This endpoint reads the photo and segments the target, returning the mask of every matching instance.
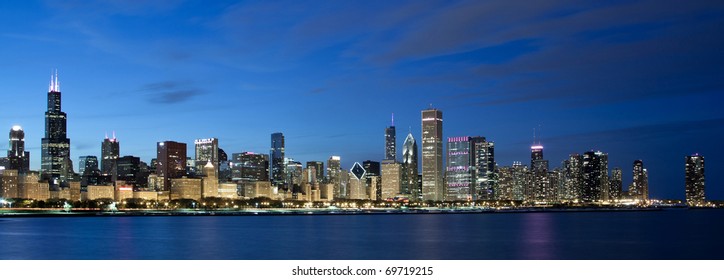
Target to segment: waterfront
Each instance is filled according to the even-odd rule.
[[[554,212],[450,215],[299,215],[225,216],[71,217],[0,218],[0,258],[5,259],[724,259],[724,228],[721,224],[724,214],[722,210],[689,210],[678,209],[658,211],[605,212],[584,212],[566,213]]]

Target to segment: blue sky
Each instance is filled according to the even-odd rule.
[[[0,113],[0,131],[18,123],[24,127],[33,170],[38,168],[48,81],[53,68],[59,69],[64,111],[68,114],[68,130],[74,162],[80,155],[99,155],[104,134],[116,131],[123,155],[137,155],[147,162],[155,155],[155,143],[166,139],[189,143],[189,156],[194,138],[218,137],[225,152],[268,152],[271,132],[285,133],[288,156],[303,162],[340,155],[346,169],[355,161],[383,159],[384,129],[394,111],[400,147],[408,131],[420,139],[420,111],[431,104],[444,112],[444,136],[482,135],[496,142],[496,159],[501,166],[517,161],[528,162],[534,127],[540,127],[545,156],[555,168],[569,155],[593,149],[609,153],[610,168],[623,167],[625,185],[631,182],[631,162],[642,158],[650,174],[651,196],[661,198],[683,198],[684,156],[698,151],[707,158],[707,192],[710,199],[724,199],[721,142],[724,137],[724,114],[721,109],[724,91],[724,4],[720,1],[615,1],[322,1],[151,1],[2,1],[0,7],[0,92],[4,105]],[[7,149],[7,141],[0,141],[0,149]]]

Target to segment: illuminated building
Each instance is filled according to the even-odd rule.
[[[612,169],[609,184],[610,193],[609,194],[609,199],[614,200],[622,198],[623,189],[623,185],[622,181],[623,173],[620,168],[616,167],[616,168]]]
[[[442,111],[431,108],[422,111],[422,193],[422,199],[427,200],[440,201],[444,199],[443,170],[443,117]]]
[[[82,176],[93,175],[93,174],[100,175],[99,164],[98,160],[96,156],[92,156],[88,155],[90,156],[80,156],[79,159],[79,171]]]
[[[402,165],[392,160],[386,160],[382,162],[381,171],[381,194],[380,198],[384,200],[396,197],[397,195],[401,193],[402,173]]]
[[[241,153],[232,153],[232,165],[231,169],[233,181],[269,181],[269,162],[268,155],[264,154],[258,154],[250,152],[245,152]]]
[[[497,178],[494,148],[494,143],[485,139],[485,137],[470,137],[470,154],[471,158],[470,160],[472,180],[471,194],[475,200],[494,200],[496,196],[495,191],[498,187],[497,184],[498,178]]]
[[[216,168],[209,159],[203,169],[203,171],[205,176],[202,180],[202,197],[218,197],[219,191],[219,182],[216,173],[217,168]]]
[[[472,200],[472,177],[470,148],[471,146],[470,137],[465,136],[463,137],[448,137],[447,150],[446,181],[446,193],[445,200],[451,201],[462,200]]]
[[[9,149],[7,155],[8,165],[7,163],[6,169],[17,170],[19,174],[24,175],[29,171],[30,155],[29,151],[25,151],[24,134],[22,127],[16,125],[12,127],[9,133]]]
[[[285,158],[284,164],[285,168],[285,178],[284,183],[285,181],[286,190],[290,191],[293,193],[302,193],[301,186],[302,181],[303,183],[303,167],[301,163],[290,158]]]
[[[531,201],[542,202],[552,202],[555,198],[555,187],[550,184],[550,178],[548,178],[549,164],[548,160],[545,160],[543,156],[543,146],[539,143],[538,143],[531,146],[531,177],[527,199]]]
[[[218,197],[223,198],[233,199],[237,199],[239,198],[238,189],[238,185],[235,183],[219,183],[218,188]]]
[[[61,109],[61,94],[59,86],[57,71],[51,80],[47,97],[47,110],[45,113],[45,136],[41,142],[41,175],[42,179],[48,181],[51,187],[55,189],[60,188],[60,183],[67,180],[66,175],[71,173],[72,167],[67,165],[67,161],[70,156],[70,139],[67,138],[67,115]]]
[[[648,187],[647,178],[644,173],[645,169],[644,169],[642,160],[635,160],[633,164],[633,181],[631,186],[629,190],[629,196],[634,199],[644,200],[648,200]]]
[[[183,199],[189,199],[199,201],[202,196],[202,179],[194,178],[175,178],[170,180],[171,185],[170,192],[170,200]]]
[[[564,185],[563,189],[560,194],[561,200],[570,201],[580,200],[582,196],[583,184],[583,156],[579,154],[571,154],[568,159],[564,163]]]
[[[396,130],[394,124],[394,115],[393,113],[391,125],[385,129],[385,160],[396,161]]]
[[[77,181],[70,181],[69,183],[69,187],[68,189],[70,193],[70,200],[73,201],[80,201],[81,199],[81,182]]]
[[[368,197],[367,193],[365,189],[366,181],[366,171],[359,162],[355,162],[350,170],[351,175],[349,181],[349,199],[367,199]]]
[[[284,135],[281,133],[272,133],[271,136],[271,141],[270,164],[271,180],[272,184],[278,187],[284,185],[285,179],[285,170],[286,168],[284,163],[285,155],[285,144]]]
[[[199,171],[203,171],[208,161],[210,161],[214,167],[219,168],[219,155],[218,138],[209,138],[207,139],[197,139],[194,141],[195,147],[195,170]],[[218,177],[218,170],[214,170],[217,174],[214,176]]]
[[[342,173],[341,164],[341,158],[338,156],[331,156],[327,162],[327,182],[333,185],[333,198],[341,198],[340,188],[341,182],[341,171]]]
[[[581,200],[585,202],[594,202],[608,199],[608,194],[607,153],[589,151],[583,154],[583,188],[581,194]]]
[[[133,192],[133,198],[141,199],[146,200],[158,200],[158,193],[155,191],[137,191]]]
[[[126,183],[118,179],[115,189],[114,198],[115,196],[115,201],[119,202],[123,202],[125,199],[129,199],[133,198],[133,186],[125,184]]]
[[[247,182],[243,183],[244,197],[249,198],[256,198],[261,197],[274,198],[274,188],[271,184],[271,182],[258,181],[256,182]]]
[[[125,156],[117,159],[116,164],[117,180],[122,181],[129,185],[136,187],[145,187],[147,180],[147,175],[141,172],[141,161],[139,157],[129,156]]]
[[[705,164],[704,157],[698,154],[695,154],[690,156],[686,156],[685,167],[685,185],[686,203],[690,206],[700,205],[706,202],[705,189]]]
[[[157,142],[157,153],[156,172],[158,176],[163,178],[163,180],[160,191],[169,191],[171,187],[171,179],[183,177],[186,173],[186,144],[172,141]]]
[[[421,199],[421,185],[418,184],[418,156],[417,145],[415,140],[411,133],[409,133],[406,138],[403,144],[403,154],[402,167],[403,171],[402,180],[402,188],[401,193],[410,196],[411,200],[416,201]]]
[[[374,175],[370,176],[366,176],[366,181],[365,192],[367,197],[364,199],[377,200],[381,200],[381,195],[382,182],[381,177],[378,175]]]
[[[306,166],[308,168],[313,167],[315,171],[315,178],[316,183],[322,183],[324,180],[324,171],[325,171],[324,167],[324,163],[320,161],[307,161]]]
[[[114,186],[110,185],[88,185],[86,195],[88,200],[107,199],[115,200],[115,191]]]
[[[20,197],[19,194],[19,178],[18,170],[7,169],[3,170],[0,176],[1,177],[0,182],[0,197],[5,198],[16,198]]]
[[[105,137],[102,143],[101,171],[102,174],[105,175],[115,176],[117,170],[116,161],[119,157],[120,153],[119,143],[114,132],[112,138]]]

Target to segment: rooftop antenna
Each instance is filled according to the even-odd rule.
[[[394,113],[392,113],[391,118],[391,126],[395,127],[394,126]]]
[[[112,134],[113,139],[115,140],[116,138],[115,131],[113,131]]]
[[[536,142],[536,129],[534,126],[533,131],[533,141],[534,139],[533,143],[535,146]]]
[[[55,90],[56,92],[60,92],[59,88],[58,75],[58,71],[56,67],[55,74]]]
[[[105,139],[108,139],[108,135],[106,131],[105,134]]]

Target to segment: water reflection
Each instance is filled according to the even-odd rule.
[[[519,249],[522,253],[523,258],[528,259],[553,259],[556,255],[554,251],[554,231],[552,223],[553,214],[549,213],[528,213],[522,216],[522,237],[519,243]]]

